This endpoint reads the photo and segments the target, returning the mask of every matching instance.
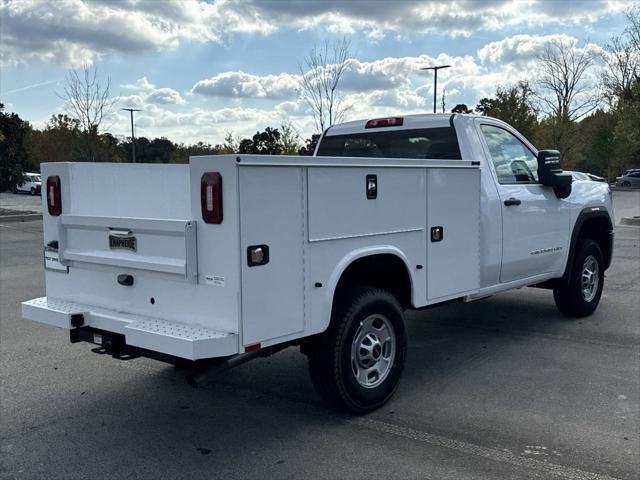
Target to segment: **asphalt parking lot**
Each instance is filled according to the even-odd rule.
[[[326,409],[316,396],[308,379],[305,357],[293,348],[224,373],[211,387],[193,391],[172,367],[146,359],[124,362],[92,354],[88,344],[69,344],[67,333],[20,319],[20,301],[44,295],[41,221],[0,225],[0,479],[77,479],[350,478],[493,479],[497,478],[638,479],[640,468],[640,228],[616,226],[615,257],[607,276],[601,305],[593,317],[577,320],[563,318],[555,308],[550,291],[524,288],[470,304],[458,304],[408,315],[409,351],[404,378],[392,402],[370,415],[355,417],[336,414]],[[616,209],[640,215],[640,192],[615,193]]]

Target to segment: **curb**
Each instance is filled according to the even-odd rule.
[[[610,189],[613,191],[626,192],[640,191],[640,188],[636,187],[623,187],[610,185]]]
[[[6,215],[0,216],[0,223],[11,222],[22,222],[38,220],[42,220],[42,214],[19,214],[17,215]]]
[[[640,226],[640,217],[636,216],[637,217],[625,217],[621,219],[620,224],[621,225],[636,226]]]

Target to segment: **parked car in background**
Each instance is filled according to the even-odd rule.
[[[593,174],[573,171],[570,172],[572,176],[574,181],[587,181],[606,182],[606,179],[602,177]]]
[[[28,193],[32,195],[41,195],[41,177],[39,173],[24,173],[24,180],[15,187],[15,193]]]
[[[640,169],[632,169],[624,172],[622,176],[616,178],[616,185],[623,187],[640,187]]]

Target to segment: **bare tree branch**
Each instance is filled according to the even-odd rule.
[[[571,42],[556,40],[548,44],[544,50],[538,57],[538,68],[540,75],[537,83],[538,89],[537,97],[542,111],[547,114],[552,131],[554,145],[571,164],[574,154],[578,150],[579,141],[575,132],[576,122],[597,108],[601,101],[601,96],[599,92],[593,93],[593,85],[587,81],[588,74],[594,65],[593,55],[585,48],[579,49]]]
[[[88,161],[94,161],[97,141],[101,126],[112,111],[116,99],[110,97],[110,77],[103,86],[99,80],[97,66],[92,68],[85,66],[82,71],[74,70],[68,73],[63,93],[58,95],[65,103],[65,107],[69,116],[78,121],[84,137],[83,154]]]
[[[349,107],[344,105],[343,100],[338,88],[341,79],[349,65],[350,44],[345,38],[340,41],[332,43],[326,40],[322,46],[314,46],[304,61],[304,65],[299,66],[301,77],[302,94],[311,109],[317,129],[322,132],[326,128],[342,120]]]
[[[605,93],[610,102],[631,100],[633,96],[633,91],[632,87],[635,81],[640,81],[640,48],[636,47],[631,39],[626,41],[620,37],[613,37],[610,43],[606,45],[606,50],[602,56],[606,68],[603,74],[603,84],[605,89]]]
[[[540,76],[538,83],[541,91],[538,96],[547,113],[551,116],[561,121],[575,121],[586,115],[598,106],[600,98],[589,93],[592,88],[585,80],[586,73],[594,64],[594,57],[584,49],[578,50],[570,43],[557,40],[550,43],[538,57]]]

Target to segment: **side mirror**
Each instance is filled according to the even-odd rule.
[[[573,178],[571,174],[563,171],[560,160],[560,153],[556,150],[542,150],[538,152],[538,176],[539,180],[542,185],[554,188],[557,198],[566,198],[570,195]]]

